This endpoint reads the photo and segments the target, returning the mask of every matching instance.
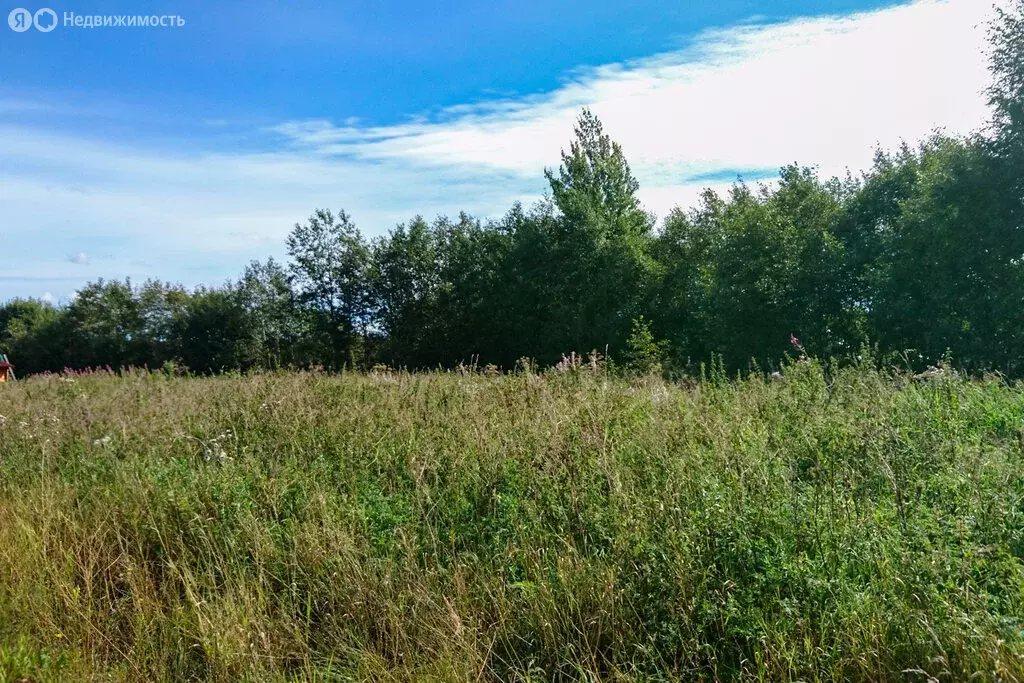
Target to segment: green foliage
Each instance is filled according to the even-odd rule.
[[[968,380],[949,370],[924,379],[878,372],[870,366],[828,369],[810,359],[784,367],[777,378],[730,379],[717,368],[709,381],[675,385],[651,376],[626,380],[597,373],[413,374],[380,368],[370,374],[283,373],[187,378],[162,373],[32,378],[0,389],[0,678],[57,680],[901,680],[912,669],[923,680],[1019,680],[1023,677],[1024,551],[1024,387],[996,379]]]
[[[1003,152],[1018,156],[1024,149],[1024,1],[1013,0],[1004,7],[996,7],[998,18],[991,27],[990,38],[992,48],[990,54],[990,69],[993,76],[993,81],[988,92],[990,104],[994,107],[994,124],[997,134],[996,143]]]
[[[1003,189],[993,183],[995,161],[986,154],[983,144],[937,137],[923,145],[917,153],[905,150],[897,157],[879,156],[877,175],[866,180],[865,196],[875,193],[875,177],[891,203],[883,220],[877,222],[871,238],[876,256],[866,279],[872,334],[886,349],[914,349],[935,360],[948,348],[962,362],[1020,373],[1019,341],[1024,333],[1019,304],[1024,298],[1024,265],[1019,258],[1024,252],[1024,235],[1004,209]]]
[[[639,186],[631,172],[622,150],[603,130],[601,123],[590,111],[584,110],[578,120],[570,150],[562,153],[562,163],[557,174],[548,169],[545,173],[551,188],[554,204],[560,213],[548,223],[551,229],[540,248],[548,252],[547,262],[551,264],[546,276],[550,319],[558,322],[552,331],[559,353],[573,349],[603,348],[607,345],[617,348],[624,342],[632,320],[642,309],[643,293],[653,276],[655,264],[648,254],[653,220],[641,208],[636,193]]]
[[[728,370],[776,367],[789,350],[789,336],[796,333],[814,353],[850,362],[865,341],[878,342],[882,355],[908,352],[929,363],[949,350],[964,368],[1024,373],[1019,341],[1024,338],[1024,233],[1006,216],[1015,216],[1000,170],[1004,162],[982,142],[938,137],[894,154],[878,153],[874,167],[859,181],[821,181],[809,168],[785,167],[775,189],[737,184],[727,198],[708,191],[696,210],[671,212],[658,235],[623,230],[612,208],[585,215],[573,210],[593,174],[585,160],[603,168],[622,153],[604,137],[588,153],[578,141],[555,182],[566,209],[543,203],[526,212],[517,206],[501,221],[484,225],[463,214],[458,221],[417,219],[366,245],[346,215],[320,211],[289,238],[294,260],[287,272],[272,260],[251,264],[237,283],[191,291],[159,283],[98,282],[85,287],[66,308],[16,300],[0,309],[0,343],[26,373],[70,367],[159,366],[170,359],[202,373],[236,369],[385,364],[414,368],[492,363],[510,370],[519,358],[531,356],[547,367],[572,350],[609,348],[614,356],[626,353],[632,322],[646,315],[657,320],[667,342],[662,361],[689,373],[714,354]],[[568,171],[582,164],[580,181]]]
[[[371,250],[346,212],[341,211],[335,216],[330,210],[320,209],[313,214],[306,224],[297,224],[287,239],[288,253],[292,260],[289,269],[298,300],[306,305],[305,312],[311,317],[313,329],[325,336],[331,350],[328,364],[337,367],[362,363],[365,359],[357,358],[354,352],[357,337],[366,333],[370,320],[370,283],[369,279]]]
[[[811,170],[793,166],[782,169],[778,188],[754,190],[739,183],[726,200],[709,191],[703,196],[701,206],[687,214],[677,210],[669,216],[655,248],[663,276],[655,289],[656,300],[672,340],[677,364],[706,359],[718,352],[730,368],[745,368],[752,358],[763,365],[778,361],[788,349],[789,334],[799,332],[812,347],[830,356],[847,356],[856,348],[864,303],[859,300],[850,282],[846,248],[838,234],[844,206],[851,189],[837,182],[822,183]]]
[[[251,346],[254,354],[251,361],[253,367],[272,369],[308,365],[317,354],[314,335],[308,335],[300,314],[299,306],[284,268],[271,258],[264,262],[255,261],[250,263],[236,286],[238,302],[250,320],[249,328],[252,335]]]
[[[19,638],[9,646],[0,645],[0,683],[22,683],[26,681],[41,680],[58,680],[62,678],[61,672],[67,666],[66,658],[62,655],[53,655],[46,649],[35,649],[27,638]],[[54,640],[59,641],[63,634],[55,634]]]
[[[0,349],[16,364],[19,376],[61,368],[67,364],[67,351],[68,323],[66,310],[59,309],[48,303],[37,300],[24,300],[14,299],[0,307]]]
[[[379,324],[388,341],[388,360],[394,363],[415,366],[429,364],[437,352],[437,345],[432,343],[440,336],[434,327],[442,321],[438,318],[442,283],[440,270],[441,240],[437,230],[432,229],[420,216],[407,225],[398,225],[387,237],[375,241],[373,247],[374,298],[377,306]]]
[[[632,331],[626,341],[626,349],[624,354],[626,370],[639,375],[652,375],[661,373],[664,353],[665,342],[656,340],[649,322],[642,315],[633,321]]]
[[[231,287],[219,289],[198,288],[188,299],[182,311],[175,321],[175,336],[178,342],[178,356],[185,366],[196,372],[209,373],[252,367],[258,352],[254,347],[255,337],[251,318],[240,303],[238,290]]]
[[[604,133],[602,124],[592,112],[584,108],[575,127],[575,137],[568,152],[562,151],[562,163],[557,174],[550,170],[544,172],[550,185],[555,204],[574,230],[589,232],[596,242],[620,236],[624,237],[642,235],[650,231],[650,220],[643,211],[636,196],[639,184],[633,176],[620,146]]]

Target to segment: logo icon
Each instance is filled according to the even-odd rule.
[[[33,23],[33,15],[29,10],[22,8],[16,8],[9,13],[8,20],[9,27],[16,32],[23,32],[28,30]]]
[[[33,21],[35,27],[38,31],[46,33],[54,30],[57,24],[57,15],[51,8],[41,8],[34,14]]]
[[[57,25],[57,16],[55,11],[49,8],[42,8],[34,13],[24,8],[16,8],[9,13],[8,20],[9,27],[14,31],[19,33],[24,32],[34,25],[37,30],[41,32],[46,33],[53,31]]]

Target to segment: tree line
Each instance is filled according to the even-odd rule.
[[[811,354],[851,361],[866,349],[915,365],[950,355],[963,367],[1021,376],[1024,364],[1024,0],[1017,0],[1012,11],[1001,12],[991,30],[991,125],[966,136],[935,134],[918,144],[876,153],[873,166],[856,177],[822,179],[814,169],[793,165],[782,168],[776,184],[752,187],[739,180],[725,196],[706,190],[695,208],[673,210],[659,226],[637,201],[638,184],[620,147],[605,132],[596,116],[584,109],[559,168],[545,171],[551,193],[531,208],[516,204],[499,220],[480,221],[466,214],[427,221],[419,216],[376,239],[366,239],[345,211],[318,210],[287,237],[288,262],[252,262],[234,282],[192,289],[160,282],[99,281],[86,285],[63,307],[36,300],[10,300],[0,308],[0,348],[17,363],[20,374],[99,366],[178,366],[197,372],[304,367],[451,367],[464,362],[510,369],[523,358],[548,366],[569,353],[596,350],[619,362],[676,373],[692,372],[711,359],[727,369],[769,368],[793,351],[794,334]]]

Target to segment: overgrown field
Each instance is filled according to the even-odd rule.
[[[711,380],[679,385],[578,373],[489,377],[457,374],[259,375],[249,377],[177,378],[160,374],[39,378],[0,386],[0,680],[603,680],[967,680],[1024,680],[1024,386],[949,376],[926,384],[864,368],[825,373],[813,362],[790,366],[781,379]]]

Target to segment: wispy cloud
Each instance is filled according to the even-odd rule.
[[[555,92],[513,100],[501,100],[449,108],[434,120],[384,127],[335,126],[324,120],[286,122],[273,129],[299,149],[325,156],[380,161],[400,160],[424,168],[474,166],[528,175],[553,162],[581,105],[591,107],[623,145],[644,185],[654,187],[687,184],[736,169],[769,169],[793,161],[818,165],[829,174],[868,164],[874,147],[923,136],[938,127],[961,132],[978,126],[986,116],[982,91],[986,83],[985,24],[993,12],[982,0],[927,0],[871,13],[801,20],[772,25],[748,25],[702,33],[680,50],[632,62],[578,70]]]
[[[647,208],[664,216],[673,205],[691,203],[704,185],[726,186],[738,175],[754,181],[790,161],[816,165],[828,175],[867,167],[875,147],[918,139],[940,126],[954,133],[977,129],[987,117],[982,92],[988,79],[984,54],[985,23],[992,13],[984,0],[922,0],[877,12],[766,25],[751,23],[697,35],[678,50],[636,61],[575,70],[556,91],[515,98],[501,97],[414,116],[397,125],[373,126],[354,118],[285,121],[261,131],[268,141],[262,151],[223,151],[189,138],[174,145],[130,146],[32,120],[32,102],[0,101],[0,220],[7,233],[8,269],[2,294],[70,293],[65,278],[154,276],[194,283],[236,275],[245,260],[278,250],[292,224],[320,206],[347,208],[367,234],[377,234],[419,212],[427,216],[463,210],[496,217],[516,199],[530,201],[544,193],[542,168],[556,164],[581,106],[592,108],[623,147],[641,183],[641,197]],[[74,258],[49,260],[54,242]],[[102,263],[85,256],[103,252]]]

